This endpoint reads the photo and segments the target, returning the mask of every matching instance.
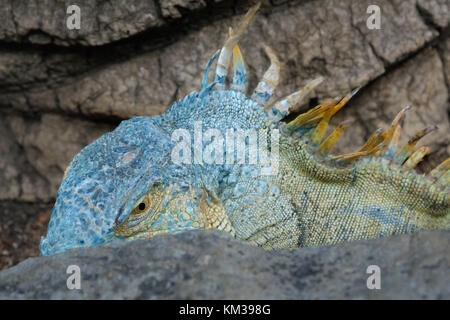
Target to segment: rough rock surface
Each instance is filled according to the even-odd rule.
[[[450,289],[448,244],[450,237],[450,231],[441,231],[399,236],[369,241],[348,243],[334,247],[315,247],[285,251],[268,251],[231,238],[227,235],[216,232],[190,232],[167,236],[160,236],[150,240],[139,240],[131,242],[117,242],[108,246],[74,250],[50,257],[31,258],[10,269],[0,272],[0,299],[248,299],[450,299]],[[69,265],[79,265],[81,276],[81,290],[71,290],[67,288],[67,269]],[[380,267],[381,289],[368,290],[367,285],[367,267],[375,264]]]
[[[76,153],[83,147],[114,128],[112,125],[89,121],[55,114],[44,114],[37,116],[28,117],[15,114],[4,114],[0,119],[0,135],[4,138],[0,139],[0,149],[5,156],[0,157],[0,181],[9,183],[0,183],[0,200],[19,199],[23,201],[42,202],[48,202],[54,199],[63,175],[64,171]]]
[[[252,77],[249,88],[253,87],[267,67],[267,59],[262,50],[263,44],[274,47],[284,67],[282,74],[283,82],[277,92],[278,97],[290,93],[318,75],[324,75],[329,79],[317,91],[317,97],[322,98],[343,94],[358,86],[364,85],[385,72],[385,64],[396,62],[438,36],[438,32],[424,23],[413,1],[399,3],[397,8],[392,8],[392,3],[387,1],[381,5],[387,13],[383,15],[383,28],[375,31],[365,28],[367,16],[366,11],[370,1],[325,1],[320,5],[315,2],[290,2],[286,5],[272,8],[267,7],[251,25],[247,34],[240,43]],[[72,74],[54,84],[55,78],[28,84],[29,90],[0,95],[11,107],[24,110],[62,111],[72,113],[81,113],[86,116],[101,116],[125,118],[138,114],[155,114],[164,111],[176,97],[181,97],[198,88],[205,63],[223,42],[229,26],[236,22],[240,16],[231,16],[194,29],[178,40],[155,50],[148,47],[154,44],[144,40],[138,47],[128,51],[126,60],[123,53],[117,53],[121,46],[116,45],[111,48],[111,57],[102,62],[95,56],[106,53],[101,50],[91,50],[91,59],[98,60],[99,66],[87,67],[88,61],[81,62],[79,74],[75,78]],[[60,61],[65,58],[63,53],[58,57],[55,51],[52,58]],[[398,19],[398,16],[408,16],[408,19]],[[115,64],[106,63],[112,59]],[[35,67],[44,68],[38,63]]]
[[[67,12],[69,7],[74,1],[62,0],[32,0],[26,1],[0,0],[0,15],[2,23],[0,29],[0,40],[11,42],[21,42],[37,44],[53,44],[66,46],[75,44],[86,45],[100,45],[131,36],[147,29],[161,26],[164,22],[158,13],[155,1],[123,0],[104,1],[98,0],[80,0],[75,3],[80,9],[81,28],[77,30],[69,30],[66,26],[66,20],[74,11]]]
[[[449,109],[442,107],[448,105],[449,97],[445,76],[445,68],[437,50],[428,47],[386,75],[375,80],[368,85],[366,89],[351,102],[362,107],[343,109],[341,114],[336,114],[335,125],[346,119],[353,119],[356,124],[356,129],[351,127],[346,131],[334,152],[350,152],[358,145],[362,145],[377,128],[388,128],[395,116],[404,106],[411,105],[415,107],[407,113],[401,134],[400,143],[404,143],[419,130],[433,124],[438,124],[438,131],[423,138],[419,144],[429,146],[431,153],[446,151],[450,142],[448,114]]]
[[[69,1],[63,0],[28,1],[18,0],[0,0],[0,135],[0,225],[6,225],[9,209],[23,204],[33,212],[41,212],[41,206],[51,207],[64,170],[74,155],[84,146],[116,126],[121,120],[137,115],[152,115],[164,112],[173,101],[198,88],[204,66],[209,58],[223,43],[229,26],[235,24],[255,1],[203,0],[102,1],[98,0],[84,0],[76,2],[81,10],[81,30],[68,30],[65,26]],[[248,68],[250,93],[270,63],[262,50],[264,43],[274,48],[282,63],[282,81],[276,93],[276,98],[289,94],[316,76],[323,75],[326,80],[299,110],[304,110],[322,99],[345,94],[357,86],[362,86],[361,92],[332,120],[330,129],[344,119],[354,119],[353,125],[344,132],[333,153],[354,151],[378,126],[387,127],[395,113],[410,103],[416,108],[408,114],[402,141],[424,127],[436,123],[440,129],[420,143],[430,145],[431,153],[419,168],[427,171],[450,155],[449,138],[450,38],[450,0],[381,0],[376,3],[381,8],[381,30],[369,30],[366,24],[368,7],[373,1],[291,0],[263,0],[261,9],[241,43],[241,48]],[[0,240],[7,255],[0,256],[0,269],[10,265],[13,253],[37,247],[22,241],[12,241],[0,232]],[[26,229],[28,222],[15,220],[17,229]],[[10,243],[22,243],[15,249]]]

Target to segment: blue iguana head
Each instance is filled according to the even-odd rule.
[[[50,255],[74,248],[92,246],[118,239],[148,238],[161,233],[173,233],[185,230],[214,227],[215,222],[223,212],[214,207],[215,197],[208,191],[195,166],[175,161],[173,155],[177,141],[172,141],[174,136],[168,131],[175,131],[172,116],[192,105],[190,99],[185,99],[172,107],[171,111],[165,115],[153,117],[137,117],[124,121],[112,132],[106,134],[85,148],[74,157],[64,175],[51,216],[46,237],[41,238],[40,249],[42,255]],[[202,100],[194,93],[196,104],[201,104]],[[214,216],[208,213],[215,211]],[[223,224],[223,229],[229,228]]]
[[[128,213],[134,210],[142,212],[149,210],[142,204],[148,204],[145,196],[153,185],[161,187],[163,182],[169,183],[185,179],[190,174],[185,171],[179,172],[180,168],[170,162],[170,155],[172,144],[170,137],[156,123],[156,118],[146,117],[136,117],[121,123],[113,132],[106,134],[85,148],[78,154],[74,158],[66,171],[58,193],[56,202],[54,206],[46,237],[41,239],[40,250],[43,255],[54,254],[71,248],[89,246],[103,243],[112,239],[115,235],[113,229],[122,223]]]

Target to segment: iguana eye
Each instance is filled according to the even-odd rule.
[[[139,201],[137,206],[133,209],[132,213],[134,214],[138,214],[143,213],[147,211],[149,207],[149,202],[147,197],[145,197],[145,198]]]

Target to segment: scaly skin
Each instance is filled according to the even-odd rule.
[[[91,246],[121,239],[151,238],[156,235],[198,229],[219,229],[241,239],[269,248],[292,248],[341,242],[430,229],[446,229],[450,228],[449,159],[426,176],[417,174],[413,168],[427,152],[422,148],[412,152],[419,138],[436,128],[431,127],[421,132],[403,148],[397,146],[401,120],[407,108],[399,114],[388,131],[377,131],[358,152],[339,156],[329,156],[329,151],[346,123],[341,124],[327,139],[323,136],[329,120],[356,92],[337,100],[329,100],[287,124],[280,121],[304,96],[323,80],[318,78],[298,92],[263,110],[279,80],[279,62],[270,48],[265,48],[272,63],[251,98],[245,97],[245,68],[237,43],[258,7],[254,6],[231,34],[220,52],[214,83],[208,84],[209,67],[217,54],[208,63],[200,92],[194,92],[175,104],[163,115],[152,117],[135,117],[122,123],[114,131],[103,136],[76,155],[66,171],[52,214],[46,239],[42,237],[40,247],[42,255],[50,255],[73,248]],[[252,132],[258,135],[258,147],[267,151],[271,164],[261,163],[261,152],[256,162],[247,161],[222,164],[227,157],[239,154],[238,150],[227,153],[218,147],[231,130],[250,130],[244,147],[251,150]],[[230,89],[225,89],[225,78],[232,56],[234,74]],[[214,149],[217,163],[208,164],[208,157],[199,157],[199,149],[205,154]],[[180,148],[186,164],[174,160],[174,155],[180,155]],[[204,145],[198,146],[199,136],[202,132]],[[211,142],[212,135],[218,144]]]

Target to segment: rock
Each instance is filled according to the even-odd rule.
[[[181,18],[182,16],[181,10],[195,10],[201,8],[205,8],[207,5],[204,0],[159,0],[162,16],[168,18]]]
[[[14,93],[10,96],[24,96],[23,92],[44,84],[47,90],[56,86],[60,86],[68,80],[101,64],[101,58],[96,59],[89,56],[89,50],[84,48],[82,53],[65,49],[57,49],[51,50],[34,47],[21,51],[5,46],[0,54],[0,91],[3,96],[6,93]],[[2,100],[1,105],[3,106],[7,105],[7,101]],[[37,111],[42,108],[36,107]],[[24,107],[18,109],[28,109]]]
[[[435,28],[446,28],[450,21],[450,0],[417,0],[417,6],[419,13],[423,18],[425,22]]]
[[[386,75],[376,80],[361,90],[357,97],[332,120],[333,128],[342,121],[346,119],[355,120],[355,125],[348,128],[338,143],[338,147],[332,151],[337,154],[354,151],[364,143],[377,128],[388,129],[396,114],[407,105],[411,105],[412,109],[407,113],[402,129],[400,144],[405,143],[421,129],[434,124],[438,125],[438,130],[425,137],[419,142],[418,147],[424,145],[430,147],[430,153],[435,153],[446,149],[450,142],[450,126],[447,113],[449,96],[445,81],[444,66],[436,49],[426,49]]]
[[[368,14],[364,14],[370,2],[363,1],[353,2],[351,7],[352,17],[352,24],[360,33],[366,41],[377,57],[387,65],[395,63],[424,45],[439,34],[435,29],[426,24],[420,11],[418,11],[415,1],[406,1],[396,0],[394,1],[385,1],[377,3],[381,11],[381,22],[380,29],[368,29],[366,25]]]
[[[447,87],[447,91],[449,90],[450,86],[450,38],[448,38],[444,41],[440,42],[439,50],[440,56],[441,57],[444,68],[444,75],[446,76],[446,80],[445,83]]]
[[[331,247],[326,246],[280,251],[267,251],[244,242],[235,240],[220,232],[193,231],[173,235],[159,236],[150,240],[120,241],[104,246],[73,250],[59,255],[29,259],[12,268],[0,272],[0,299],[228,299],[450,299],[449,264],[448,255],[442,250],[450,239],[450,231],[426,232],[359,242],[353,242]],[[79,265],[81,274],[81,290],[68,290],[66,282],[68,277],[66,270],[69,265]],[[381,289],[368,290],[366,269],[372,264],[380,267]]]
[[[0,141],[0,182],[0,200],[18,200],[32,202],[38,201],[47,202],[54,200],[64,171],[74,156],[85,146],[99,137],[104,133],[113,129],[113,125],[77,119],[51,114],[44,114],[38,118],[25,117],[15,114],[8,114],[0,117],[0,134],[4,137]]]
[[[0,16],[2,23],[0,27],[0,41],[40,44],[52,44],[65,46],[78,45],[97,46],[129,37],[150,28],[159,27],[165,23],[158,14],[154,1],[129,1],[121,0],[103,1],[81,0],[76,2],[80,10],[80,30],[69,30],[66,25],[66,20],[73,13],[67,14],[67,8],[73,3],[69,1],[47,0],[46,1],[36,0],[30,1],[0,0]]]
[[[267,58],[262,50],[264,43],[274,48],[282,63],[282,82],[276,92],[276,97],[284,96],[303,86],[310,80],[323,74],[327,79],[311,97],[325,98],[345,94],[355,87],[365,85],[385,72],[385,67],[402,59],[421,48],[439,35],[438,31],[424,23],[414,1],[398,2],[383,1],[379,4],[383,9],[382,30],[369,30],[366,26],[368,0],[356,2],[348,0],[337,2],[325,0],[318,2],[300,2],[292,1],[287,4],[272,6],[267,2],[240,43],[249,71],[249,93],[253,88],[268,66]],[[80,71],[75,80],[74,75],[67,71],[66,79],[59,79],[56,85],[53,71],[49,83],[42,79],[33,85],[28,84],[28,89],[0,94],[0,101],[8,101],[7,106],[26,111],[61,111],[72,114],[81,114],[87,117],[115,117],[123,119],[136,115],[150,115],[159,114],[169,107],[175,98],[180,98],[194,90],[198,90],[204,66],[212,54],[222,45],[229,26],[235,25],[241,17],[237,16],[215,19],[221,12],[218,8],[206,25],[187,24],[185,28],[168,28],[169,39],[139,38],[134,46],[125,45],[120,51],[120,43],[105,52],[102,48],[89,50],[89,55],[81,49],[78,60]],[[169,8],[180,8],[175,2],[200,8],[202,1],[164,1]],[[104,61],[95,66],[91,66],[92,71],[86,72],[90,60],[100,61],[100,55]],[[62,53],[54,56],[61,61],[63,57]],[[32,64],[37,68],[42,68],[41,64]],[[154,41],[162,42],[159,47]],[[1,83],[9,80],[0,78]]]

